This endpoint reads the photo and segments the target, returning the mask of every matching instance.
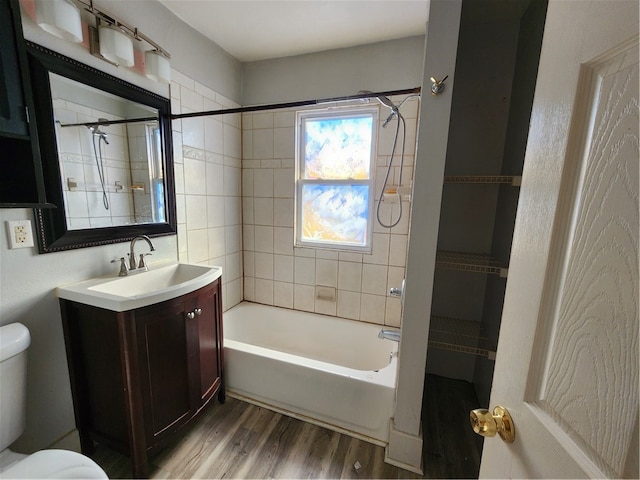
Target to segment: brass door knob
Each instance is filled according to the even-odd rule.
[[[512,418],[506,408],[500,406],[496,406],[491,414],[487,409],[475,409],[470,412],[470,418],[471,426],[475,433],[487,437],[493,437],[497,434],[507,443],[512,443],[515,438],[515,427],[513,423]]]

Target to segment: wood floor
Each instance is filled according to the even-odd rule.
[[[201,417],[195,421],[182,438],[150,459],[150,478],[205,478],[209,479],[236,478],[269,479],[277,478],[477,478],[479,452],[473,434],[468,434],[468,409],[464,414],[464,427],[459,420],[461,415],[446,414],[441,425],[436,426],[435,416],[429,413],[434,409],[450,411],[475,406],[473,388],[466,383],[428,376],[426,391],[425,404],[432,408],[425,408],[424,428],[425,448],[425,477],[384,463],[384,448],[295,419],[228,397],[226,403],[210,405]],[[131,478],[129,459],[98,444],[93,458],[106,472],[110,478]],[[452,429],[444,430],[446,424]]]

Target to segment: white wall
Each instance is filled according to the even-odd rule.
[[[28,353],[27,412],[27,425],[25,434],[14,445],[15,450],[28,452],[48,447],[74,430],[75,426],[59,307],[53,291],[56,286],[80,281],[93,277],[117,272],[116,266],[110,263],[110,259],[121,256],[129,250],[126,243],[39,255],[36,248],[9,251],[4,221],[34,218],[30,209],[0,209],[0,221],[3,231],[0,235],[0,324],[23,322],[30,330],[33,341]],[[214,44],[206,40],[168,12],[163,6],[154,0],[141,0],[136,2],[103,2],[106,9],[137,26],[171,53],[175,77],[209,95],[218,95],[217,100],[231,103],[240,99],[240,64]],[[132,69],[117,68],[92,56],[81,46],[62,41],[40,30],[27,15],[23,14],[23,26],[26,38],[97,68],[168,97],[169,87],[151,81]],[[184,210],[179,210],[178,220],[181,225],[181,244],[179,253],[178,236],[159,237],[153,240],[156,247],[151,263],[186,258],[182,241],[186,238],[187,219]],[[179,134],[175,142],[178,177],[182,172],[182,137],[190,134],[191,130],[183,124],[177,126]],[[180,105],[179,98],[185,98],[176,90],[180,84],[173,82],[171,91],[174,108]],[[192,76],[179,75],[184,70]],[[184,188],[184,184],[177,183],[177,189]],[[73,441],[66,446],[78,446]],[[213,94],[211,86],[219,90]]]

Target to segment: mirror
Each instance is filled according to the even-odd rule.
[[[38,45],[27,42],[43,165],[47,201],[56,205],[56,209],[39,209],[35,211],[40,253],[44,253],[126,241],[138,235],[158,236],[176,233],[176,222],[169,100]]]

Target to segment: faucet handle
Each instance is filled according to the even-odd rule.
[[[128,271],[126,263],[124,257],[120,257],[122,258],[110,260],[112,264],[113,263],[120,262],[120,267],[119,276],[126,276],[128,275]]]
[[[140,254],[140,256],[138,264],[138,269],[141,269],[148,270],[148,268],[144,260],[144,257],[148,255],[153,255],[150,253],[146,253],[144,254]]]

